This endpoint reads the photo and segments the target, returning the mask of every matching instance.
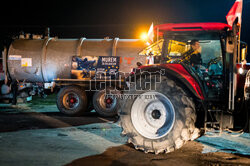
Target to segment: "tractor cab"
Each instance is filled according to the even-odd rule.
[[[139,54],[143,55],[147,55],[148,64],[174,64],[179,63],[183,65],[200,83],[203,90],[207,99],[219,99],[224,96],[222,92],[223,87],[224,69],[225,71],[223,59],[225,52],[224,48],[226,37],[226,30],[229,28],[227,24],[215,23],[209,23],[205,24],[201,23],[191,23],[189,24],[166,24],[160,25],[156,27],[160,40],[159,40],[148,47]],[[199,45],[199,49],[194,50],[191,42],[195,40]]]

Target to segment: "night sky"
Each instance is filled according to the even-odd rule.
[[[147,31],[152,23],[156,24],[169,23],[194,22],[226,22],[225,16],[232,6],[235,0],[153,0],[149,1],[143,0],[139,1],[133,0],[93,0],[89,1],[85,0],[79,1],[60,1],[56,0],[52,1],[36,1],[9,1],[0,7],[8,10],[0,10],[0,15],[2,24],[0,26],[0,33],[1,43],[5,43],[6,39],[18,34],[21,30],[27,33],[43,34],[45,27],[50,27],[51,32],[51,36],[57,36],[60,38],[78,38],[82,37],[93,38],[102,38],[108,36],[111,38],[117,37],[122,38],[138,38],[141,31]],[[250,43],[250,33],[247,31],[250,24],[250,0],[243,0],[244,3],[243,7],[242,40]]]

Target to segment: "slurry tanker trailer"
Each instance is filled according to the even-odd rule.
[[[76,39],[61,39],[50,37],[42,38],[38,36],[20,35],[17,39],[13,40],[9,47],[3,51],[1,73],[1,90],[0,99],[4,100],[8,100],[16,105],[17,98],[23,98],[28,99],[33,95],[38,94],[43,96],[46,89],[54,90],[54,88],[60,89],[57,98],[57,105],[59,110],[63,113],[71,116],[80,115],[93,108],[102,116],[114,116],[117,111],[118,99],[111,96],[107,97],[106,92],[120,93],[124,83],[124,78],[128,75],[132,68],[136,67],[136,63],[145,64],[145,56],[139,56],[138,54],[144,47],[144,42],[136,39],[88,39],[84,38]]]

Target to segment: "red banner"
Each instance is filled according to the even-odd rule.
[[[228,13],[226,17],[228,24],[228,25],[232,26],[234,21],[235,21],[236,18],[238,18],[238,23],[241,24],[242,10],[243,0],[236,0],[234,4]]]

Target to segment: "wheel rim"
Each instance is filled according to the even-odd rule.
[[[64,107],[70,110],[72,109],[72,110],[79,106],[79,98],[77,94],[73,92],[68,92],[70,93],[66,93],[63,97],[63,103]]]
[[[157,92],[148,92],[141,94],[141,96],[137,97],[132,106],[131,113],[131,117],[132,123],[136,130],[143,136],[150,139],[158,139],[163,137],[167,135],[171,130],[173,126],[175,119],[175,110],[171,102],[166,96],[161,93]]]
[[[110,111],[114,109],[116,107],[117,101],[116,97],[113,95],[109,95],[104,92],[101,92],[99,97],[98,100],[97,100],[102,110]]]

